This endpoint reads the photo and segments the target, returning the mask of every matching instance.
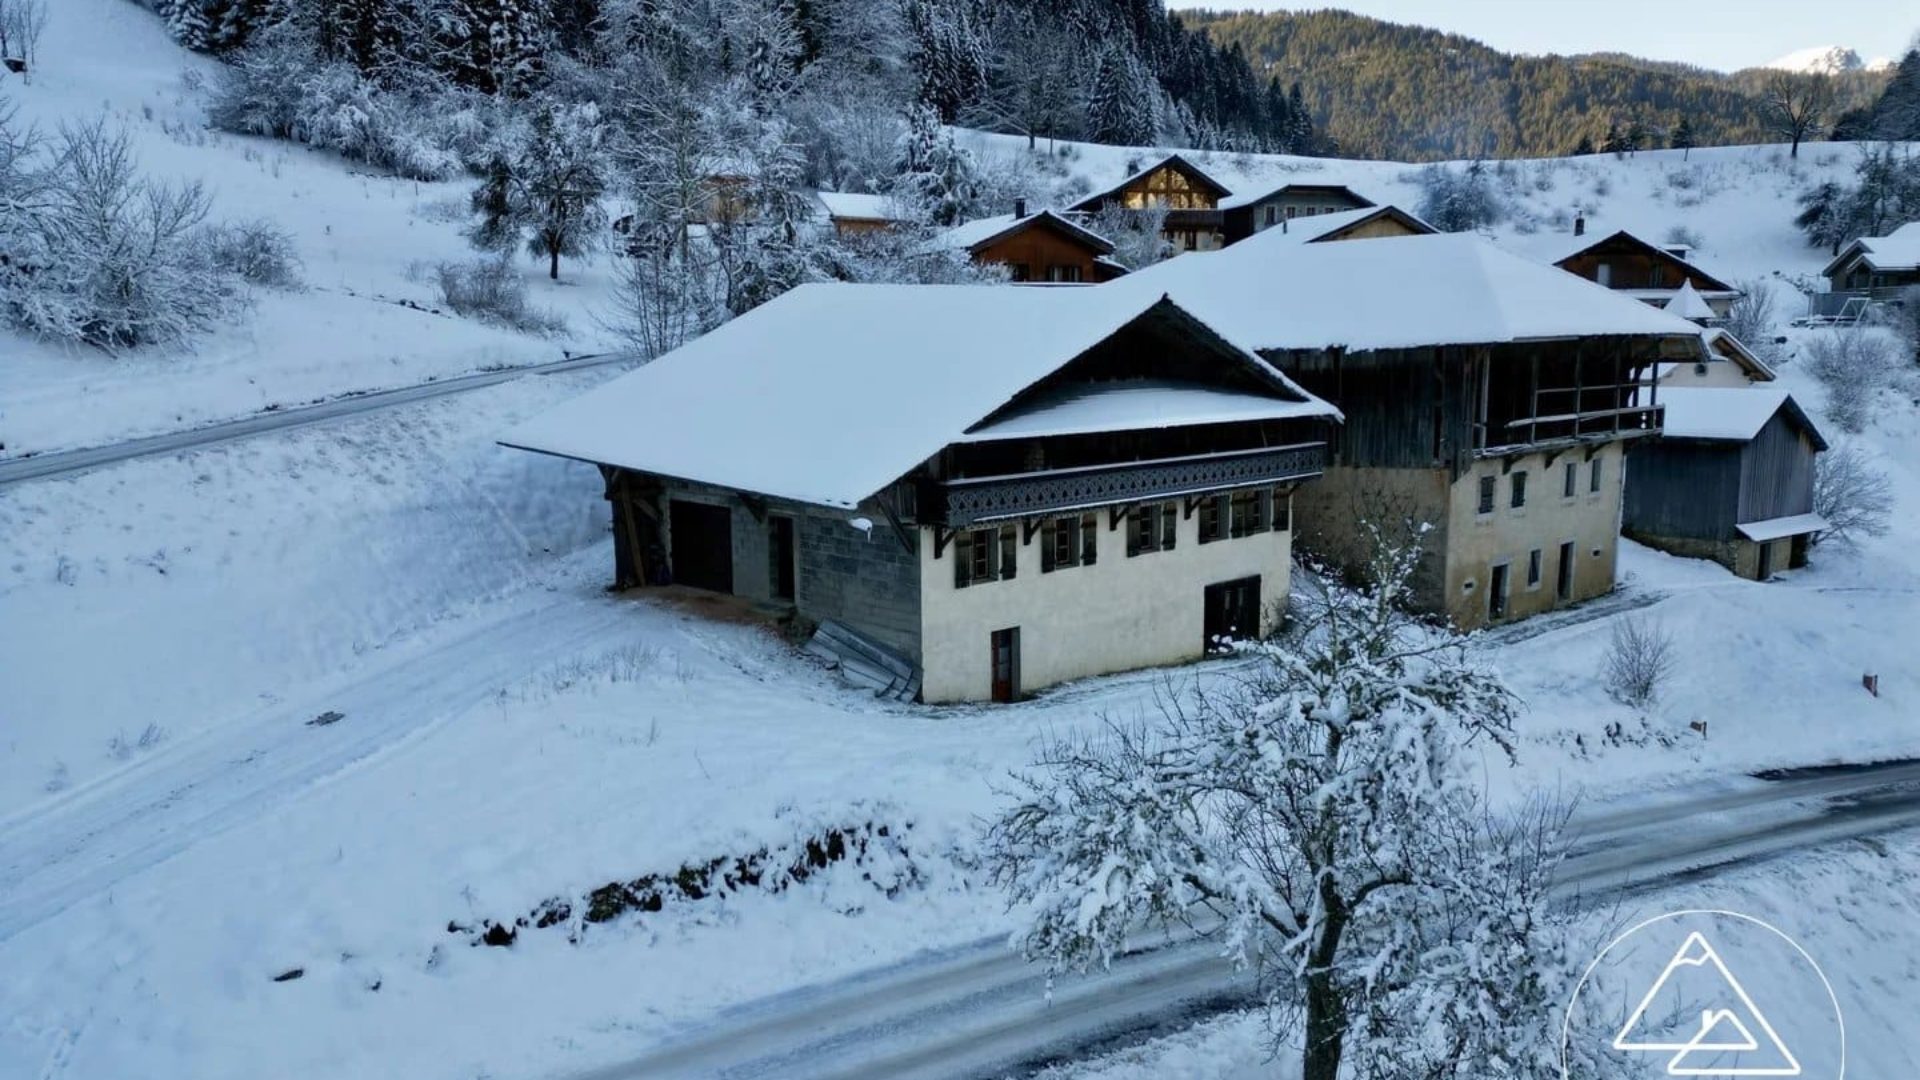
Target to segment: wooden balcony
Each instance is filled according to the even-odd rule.
[[[1006,475],[923,482],[916,493],[918,524],[958,528],[983,523],[1052,515],[1104,506],[1120,505],[1301,480],[1320,475],[1326,464],[1326,443],[1315,442],[1268,448]]]

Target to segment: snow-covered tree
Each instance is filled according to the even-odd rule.
[[[599,200],[608,188],[602,126],[597,106],[542,104],[533,109],[523,133],[515,132],[498,147],[486,175],[471,197],[472,210],[480,217],[467,235],[477,248],[505,253],[518,246],[524,236],[529,253],[549,259],[549,278],[558,279],[560,258],[581,256],[598,237],[606,219]]]
[[[1113,260],[1131,270],[1137,270],[1161,261],[1172,254],[1172,246],[1163,233],[1168,209],[1159,206],[1137,209],[1110,203],[1091,216],[1088,227],[1114,244]]]
[[[995,877],[1030,917],[1016,942],[1055,969],[1083,969],[1107,961],[1142,921],[1192,922],[1238,963],[1256,966],[1276,1012],[1275,1037],[1302,1045],[1305,1079],[1532,1077],[1558,1071],[1558,1050],[1549,1016],[1571,996],[1580,930],[1548,907],[1545,891],[1560,852],[1552,813],[1516,822],[1491,818],[1470,778],[1478,742],[1511,754],[1514,698],[1461,638],[1416,622],[1404,609],[1421,545],[1377,530],[1365,588],[1319,591],[1288,641],[1248,647],[1255,664],[1244,677],[1170,701],[1156,723],[1113,724],[1105,735],[1049,743],[1034,770],[1016,777],[1014,803],[990,828],[987,849]]]
[[[1112,46],[1102,51],[1090,85],[1086,109],[1087,137],[1093,141],[1116,145],[1141,146],[1152,145],[1157,133],[1154,112],[1154,91],[1131,52]]]
[[[1690,150],[1698,145],[1696,136],[1688,117],[1682,116],[1671,132],[1670,141],[1670,148],[1683,150],[1683,161],[1690,157]]]
[[[163,13],[170,36],[183,47],[198,51],[204,51],[209,45],[210,26],[206,14],[204,0],[167,0]]]
[[[1765,118],[1774,132],[1791,143],[1790,157],[1796,158],[1802,141],[1817,131],[1833,105],[1834,91],[1831,78],[1824,74],[1808,74],[1780,71],[1770,75],[1762,90],[1761,99]]]
[[[956,145],[951,131],[942,126],[934,109],[921,104],[910,111],[908,129],[902,134],[896,149],[892,195],[924,220],[936,225],[953,225],[971,215],[977,194],[977,175],[970,152]]]
[[[1501,205],[1484,162],[1475,161],[1459,171],[1447,165],[1432,165],[1423,170],[1420,177],[1422,191],[1421,214],[1438,229],[1448,232],[1463,232],[1485,227],[1500,219]]]

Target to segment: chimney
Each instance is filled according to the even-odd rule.
[[[1024,197],[1014,199],[1013,210],[1013,214],[1016,219],[1024,218],[1027,214],[1027,201]]]
[[[1586,231],[1586,223],[1583,215],[1577,215],[1574,221],[1573,235],[1577,237],[1584,236]]]

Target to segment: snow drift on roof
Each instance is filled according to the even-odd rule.
[[[1664,310],[1680,318],[1691,320],[1703,320],[1715,318],[1716,314],[1692,285],[1690,281],[1686,281],[1664,305]]]
[[[1818,514],[1808,513],[1753,522],[1736,524],[1736,529],[1750,540],[1762,543],[1787,537],[1823,531],[1829,527],[1829,522]]]
[[[1772,381],[1778,377],[1771,367],[1726,328],[1709,328],[1702,331],[1702,339],[1708,349],[1720,355],[1727,356],[1742,367],[1751,377],[1759,381]]]
[[[1045,222],[1081,238],[1089,245],[1103,253],[1112,252],[1113,244],[1098,234],[1051,210],[1042,210],[1022,216],[1007,214],[971,220],[952,227],[931,238],[925,246],[930,250],[970,250],[1015,229]]]
[[[1670,437],[1716,440],[1745,441],[1754,437],[1791,398],[1786,390],[1761,387],[1663,387],[1658,392],[1658,403],[1666,407],[1662,433]]]
[[[816,196],[832,218],[854,220],[897,221],[905,220],[906,215],[892,196],[871,194],[818,191]]]
[[[1162,294],[979,286],[852,285],[835,283],[804,285],[638,369],[536,417],[503,437],[506,445],[820,505],[851,507],[909,472],[1023,391],[1155,307]],[[1239,359],[1279,395],[1315,404],[1322,415],[1338,415],[1248,352]]]
[[[1316,399],[1297,401],[1194,383],[1139,379],[1067,386],[1039,396],[989,424],[979,427],[958,441],[979,442],[1015,438],[1068,435],[1327,415],[1327,406]]]
[[[1182,255],[1097,288],[1139,296],[1162,292],[1241,347],[1257,350],[1345,348],[1354,351],[1509,342],[1597,335],[1698,337],[1700,327],[1553,267],[1506,252],[1472,235],[1454,234],[1380,238],[1361,243],[1295,244],[1271,228],[1217,252]]]
[[[1866,254],[1864,261],[1877,271],[1899,271],[1920,269],[1920,221],[1901,226],[1886,237],[1863,237],[1858,242]]]

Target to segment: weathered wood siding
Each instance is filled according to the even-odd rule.
[[[1451,463],[1466,450],[1470,434],[1473,387],[1467,375],[1467,350],[1454,348],[1423,349],[1361,353],[1311,352],[1272,354],[1271,359],[1310,392],[1341,407],[1346,421],[1335,428],[1337,463],[1356,467],[1425,468]]]
[[[1106,279],[1105,272],[1096,264],[1099,252],[1051,227],[1037,225],[1025,228],[975,252],[972,257],[978,263],[1006,265],[1013,269],[1016,281],[1044,282],[1060,279],[1048,271],[1056,267],[1072,267],[1078,275],[1070,279],[1085,283],[1095,283]]]
[[[1743,523],[1804,514],[1812,512],[1815,448],[1805,432],[1795,425],[1786,409],[1781,409],[1746,446],[1742,455],[1737,521]]]
[[[1743,485],[1741,443],[1665,440],[1636,447],[1628,456],[1622,527],[1629,534],[1721,540],[1732,539]]]

